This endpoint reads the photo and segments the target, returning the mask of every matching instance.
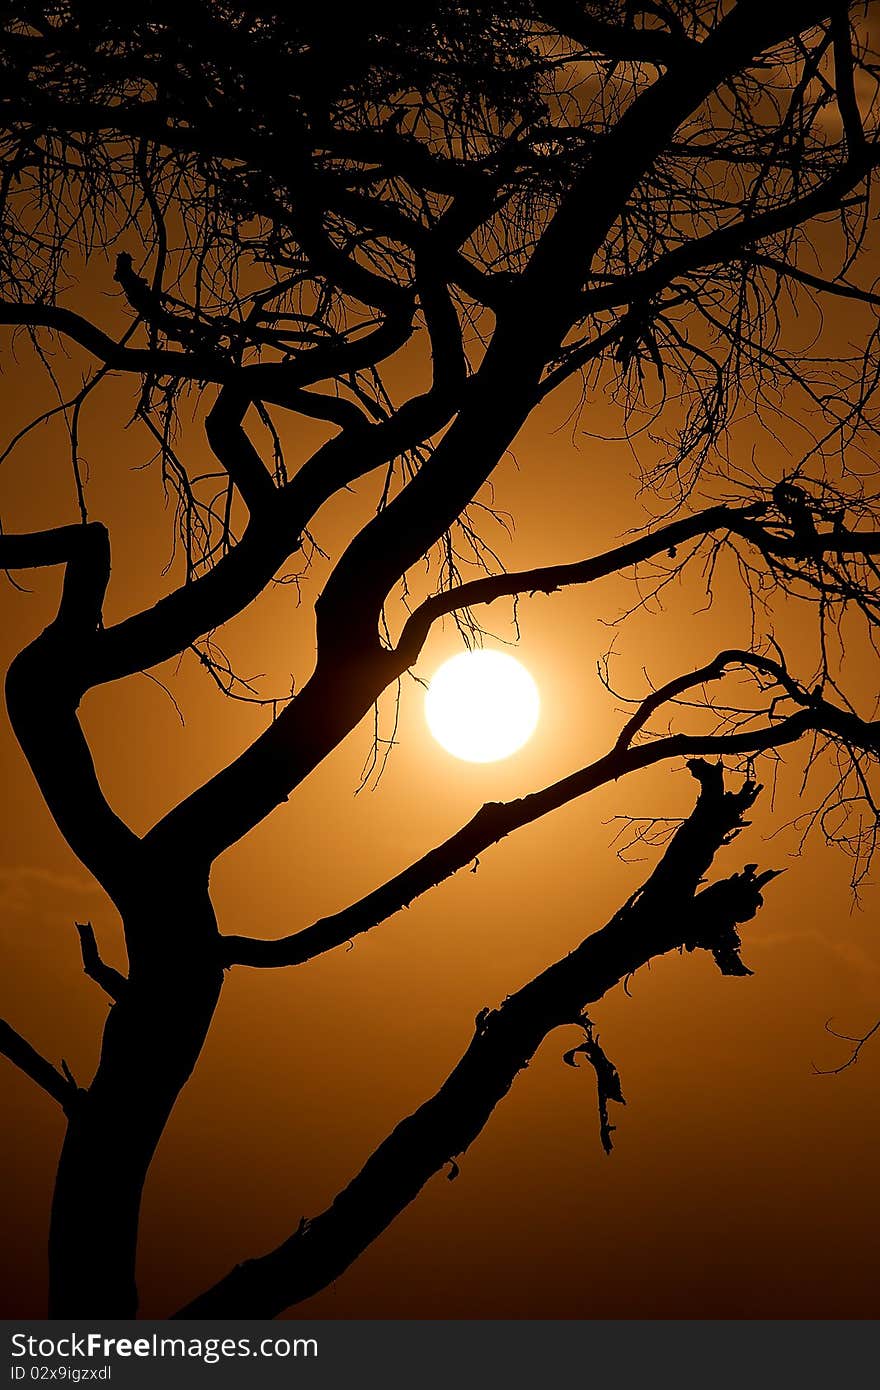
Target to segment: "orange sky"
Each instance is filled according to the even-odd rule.
[[[845,1031],[862,1031],[880,1009],[880,957],[874,888],[852,912],[849,861],[814,838],[801,858],[785,823],[796,811],[802,752],[793,754],[772,811],[765,793],[748,832],[716,863],[726,873],[751,860],[787,869],[744,936],[751,980],[723,979],[704,955],[666,958],[591,1010],[627,1094],[610,1159],[600,1150],[593,1077],[561,1065],[575,1031],[553,1034],[463,1161],[454,1184],[440,1175],[353,1269],[295,1313],[323,1317],[874,1317],[878,1312],[873,1272],[880,1225],[875,1174],[880,1128],[875,1102],[880,1046],[840,1077],[816,1077],[810,1065],[840,1062],[843,1051],[822,1033],[829,1016]],[[476,876],[465,872],[354,944],[291,971],[232,971],[198,1071],[179,1102],[146,1187],[140,1266],[143,1315],[168,1313],[240,1259],[263,1251],[328,1202],[390,1128],[434,1090],[468,1043],[477,1011],[498,1001],[606,920],[648,873],[648,862],[622,863],[610,847],[619,813],[675,816],[691,809],[695,784],[679,766],[665,766],[575,803],[484,855]],[[505,764],[471,766],[448,757],[426,734],[418,685],[404,681],[398,745],[377,788],[355,794],[371,739],[367,722],[263,825],[219,861],[212,882],[222,931],[279,936],[349,903],[464,823],[480,803],[530,791],[604,752],[622,716],[594,673],[614,634],[605,625],[633,600],[630,584],[615,581],[522,602],[520,655],[542,688],[542,721],[532,743]],[[94,1065],[106,1003],[82,973],[73,921],[91,919],[107,956],[122,965],[118,919],[59,837],[4,721],[0,741],[7,809],[0,837],[0,1014],[82,1080]],[[83,719],[110,802],[140,832],[264,727],[266,713],[224,700],[190,656],[162,670],[187,721],[184,728],[164,690],[143,675],[88,695]],[[538,412],[497,474],[498,504],[517,516],[514,540],[492,536],[509,567],[583,557],[643,520],[627,448],[586,439],[559,398]],[[168,588],[169,519],[145,438],[123,427],[131,401],[124,384],[88,407],[89,509],[112,528],[113,570],[108,619],[151,601]],[[0,1074],[7,1138],[1,1158],[8,1260],[1,1314],[20,1317],[44,1306],[47,1215],[63,1120],[49,1099],[4,1062]],[[724,596],[706,613],[697,581],[670,590],[665,613],[637,613],[616,635],[616,680],[634,695],[644,691],[643,665],[657,682],[749,639],[746,605]],[[228,628],[223,641],[242,674],[265,673],[262,690],[282,693],[308,675],[317,566],[300,608],[293,586],[278,587]],[[4,529],[28,529],[74,519],[64,433],[50,425],[4,465]],[[1,641],[4,666],[52,615],[61,573],[30,572],[27,595],[4,586]],[[21,343],[19,367],[7,356],[3,416],[7,435],[49,398]],[[314,535],[331,554],[374,505],[378,483],[369,478],[319,517]],[[426,678],[459,644],[453,628],[433,635],[415,669]],[[787,614],[794,645],[807,644],[802,620]],[[500,607],[489,622],[509,638]]]

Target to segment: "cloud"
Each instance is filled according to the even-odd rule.
[[[778,930],[760,934],[756,932],[750,945],[756,950],[762,947],[779,948],[800,948],[807,947],[833,957],[842,965],[862,978],[874,979],[880,975],[880,962],[857,943],[832,934],[825,934],[815,928],[801,930]]]
[[[62,873],[36,866],[20,865],[16,866],[0,866],[0,929],[24,918],[54,924],[63,921],[68,925],[72,917],[87,910],[90,900],[102,896],[99,886],[86,875]]]

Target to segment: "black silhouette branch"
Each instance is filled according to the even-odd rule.
[[[841,298],[851,299],[875,307],[880,307],[880,294],[861,286],[854,285],[842,278],[829,279],[808,271],[795,264],[770,255],[755,253],[747,257],[748,263],[773,272],[777,275],[795,281],[819,292]]]
[[[465,826],[393,878],[352,905],[285,938],[270,940],[232,935],[222,938],[222,963],[268,968],[300,964],[369,930],[474,861],[477,856],[513,832],[627,774],[679,757],[746,756],[780,748],[818,730],[871,753],[880,752],[880,721],[866,721],[799,687],[781,663],[752,652],[733,649],[720,653],[710,663],[664,684],[643,701],[622,731],[613,749],[595,762],[549,786],[511,802],[486,803]],[[699,735],[679,733],[637,744],[635,740],[655,711],[688,691],[721,679],[732,666],[750,670],[777,683],[798,708],[784,717],[737,732]]]
[[[849,8],[846,3],[838,3],[834,8],[831,18],[831,31],[833,42],[834,74],[838,108],[842,123],[846,145],[851,158],[863,154],[865,147],[865,136],[855,88],[855,62],[853,49]]]
[[[275,490],[272,508],[259,506],[238,542],[206,571],[146,608],[101,631],[83,655],[89,687],[153,667],[184,650],[204,635],[243,611],[263,590],[300,544],[302,535],[317,512],[330,498],[423,440],[449,420],[450,405],[445,383],[409,400],[387,420],[368,426],[361,417],[311,455],[286,485]],[[232,447],[243,450],[249,447],[240,439]]]
[[[338,561],[318,604],[318,646],[338,646],[342,634],[373,627],[391,587],[440,538],[485,482],[539,399],[541,374],[580,315],[574,302],[592,260],[637,184],[679,126],[739,64],[785,34],[788,25],[798,32],[822,6],[794,7],[786,4],[769,14],[751,6],[733,9],[684,65],[664,75],[638,95],[596,149],[540,235],[525,270],[512,287],[489,346],[456,419],[426,465],[394,501],[358,534]]]
[[[84,973],[98,984],[112,1000],[117,1001],[123,997],[128,982],[122,974],[103,960],[99,951],[94,931],[91,923],[74,923],[79,937]]]
[[[616,1067],[605,1053],[591,1020],[584,1014],[583,1021],[585,1037],[583,1042],[563,1055],[563,1061],[573,1067],[577,1066],[576,1057],[583,1055],[592,1067],[596,1076],[600,1131],[600,1140],[605,1153],[610,1154],[613,1148],[612,1134],[616,1127],[610,1121],[609,1102],[624,1105],[625,1101],[620,1077]]]
[[[176,379],[222,381],[227,374],[222,365],[212,358],[184,352],[126,347],[81,315],[62,306],[27,303],[1,302],[0,307],[0,325],[46,328],[63,335],[77,343],[111,370],[154,375],[167,375]]]
[[[0,1020],[0,1053],[56,1101],[67,1114],[71,1113],[80,1092],[69,1072],[59,1070],[39,1053],[5,1020]]]
[[[672,66],[694,54],[700,46],[682,29],[676,28],[671,31],[649,26],[638,27],[633,23],[625,27],[607,22],[586,13],[584,6],[565,0],[540,0],[539,11],[553,28],[566,35],[590,53],[598,52],[617,60],[653,64],[663,67]]]
[[[755,243],[794,229],[835,208],[867,179],[880,163],[880,147],[872,146],[848,161],[818,186],[798,198],[687,241],[663,254],[655,262],[608,286],[584,291],[579,301],[580,317],[655,296],[679,277],[686,277],[700,270],[745,256],[751,262],[755,255],[749,250]]]
[[[81,555],[91,545],[94,532],[80,525],[72,525],[37,532],[25,533],[0,533],[0,568],[6,571],[66,564]]]
[[[0,536],[0,564],[20,566],[65,563],[62,593],[56,617],[12,662],[6,676],[6,702],[13,728],[57,825],[75,852],[111,894],[122,889],[138,839],[110,807],[100,786],[90,750],[76,713],[85,688],[82,676],[82,652],[87,652],[98,631],[110,568],[109,538],[105,527],[97,522],[40,534]]]
[[[849,1054],[844,1061],[835,1067],[827,1068],[813,1068],[818,1075],[839,1075],[856,1064],[860,1059],[863,1048],[880,1032],[880,1018],[863,1035],[853,1035],[840,1032],[833,1027],[830,1020],[825,1023],[825,1030],[834,1038],[852,1044]]]
[[[709,949],[725,973],[742,973],[737,928],[756,914],[762,904],[762,890],[775,872],[758,873],[755,866],[702,890],[700,886],[718,850],[738,832],[760,789],[748,780],[737,793],[725,791],[721,768],[697,761],[690,765],[702,788],[693,812],[676,833],[650,878],[608,924],[495,1008],[481,1011],[470,1046],[438,1092],[392,1132],[328,1209],[301,1227],[272,1253],[240,1264],[215,1286],[181,1310],[177,1317],[274,1316],[324,1287],[343,1272],[417,1195],[427,1181],[475,1141],[493,1112],[549,1033],[564,1024],[584,1025],[583,1010],[651,960],[674,949]]]
[[[303,412],[340,423],[359,418],[342,403],[320,395],[306,393],[303,388],[325,379],[331,366],[343,371],[354,370],[378,360],[400,346],[405,337],[395,326],[393,342],[383,334],[382,347],[347,358],[336,349],[331,359],[317,351],[304,354],[305,362],[254,362],[241,365],[220,355],[127,346],[114,340],[88,319],[61,306],[0,302],[0,325],[50,329],[79,344],[112,372],[127,372],[149,378],[163,377],[176,382],[208,382],[221,386],[227,385],[249,398],[292,408],[306,407]]]
[[[809,562],[823,563],[826,555],[870,557],[880,553],[880,533],[850,531],[838,525],[821,531],[813,524],[805,534],[784,511],[762,525],[757,518],[767,515],[770,504],[763,502],[737,508],[722,505],[677,521],[604,554],[584,561],[477,579],[429,598],[411,614],[392,653],[379,648],[377,631],[360,606],[370,587],[363,576],[377,574],[369,556],[373,543],[368,539],[357,566],[353,560],[362,539],[394,509],[381,513],[349,548],[317,603],[319,648],[316,672],[305,688],[261,737],[232,764],[183,802],[152,831],[160,840],[170,835],[192,837],[208,857],[215,857],[279,804],[368,709],[386,686],[414,662],[432,624],[444,614],[503,596],[554,591],[566,585],[591,582],[715,532],[738,536],[756,548],[767,560],[789,563],[789,577],[820,585],[826,593],[857,603],[861,590],[851,581],[834,576],[817,578],[809,571]],[[349,682],[348,704],[336,694],[341,681]],[[401,504],[423,478],[423,472],[396,501]],[[362,579],[357,597],[352,590],[356,573]]]
[[[798,572],[809,578],[805,563],[830,555],[864,557],[880,555],[880,532],[852,531],[837,526],[824,530],[813,527],[808,535],[779,529],[771,530],[758,519],[767,516],[769,506],[763,501],[740,507],[721,505],[687,516],[597,556],[566,564],[557,564],[484,577],[452,587],[428,598],[412,612],[402,629],[395,651],[408,666],[416,659],[433,624],[446,614],[506,597],[552,593],[569,586],[591,583],[652,559],[668,555],[674,557],[679,546],[719,533],[742,538],[767,558],[797,562]]]
[[[229,387],[223,387],[206,418],[205,431],[211,448],[226,470],[252,515],[263,507],[271,506],[275,499],[276,489],[271,476],[257,451],[244,430],[242,422],[250,404],[248,397],[235,394]]]

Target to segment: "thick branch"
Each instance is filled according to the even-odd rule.
[[[373,629],[388,592],[414,562],[443,535],[482,486],[518,432],[538,398],[540,376],[579,316],[577,297],[595,255],[637,185],[682,122],[699,107],[718,85],[766,46],[812,23],[826,12],[822,6],[785,4],[772,7],[736,5],[702,44],[695,45],[687,59],[640,92],[595,150],[547,225],[498,317],[496,330],[459,415],[425,467],[394,501],[361,531],[341,557],[327,583],[317,608],[319,648],[339,648],[352,629]]]
[[[578,561],[489,576],[456,586],[425,600],[406,620],[396,650],[407,666],[416,659],[434,622],[448,613],[504,597],[541,593],[549,594],[568,586],[589,583],[674,551],[678,546],[720,531],[738,535],[764,553],[785,559],[819,559],[825,554],[880,555],[880,533],[840,530],[814,531],[808,536],[787,536],[768,529],[756,520],[768,510],[764,502],[740,508],[719,505],[680,519],[602,554]]]
[[[800,197],[683,243],[658,257],[654,263],[622,279],[611,286],[588,290],[581,296],[576,317],[585,318],[592,313],[651,298],[659,293],[675,279],[707,267],[736,260],[755,243],[796,227],[818,216],[838,208],[842,200],[870,175],[880,161],[880,152],[873,145],[860,152],[818,186]],[[569,372],[561,367],[552,377],[553,385],[557,384]]]
[[[568,803],[630,773],[676,757],[746,755],[786,745],[817,729],[870,751],[880,751],[880,721],[864,721],[826,701],[803,693],[779,663],[739,649],[723,652],[705,666],[667,683],[649,696],[626,724],[612,751],[586,767],[541,790],[509,803],[486,803],[463,828],[387,882],[347,908],[283,939],[267,940],[232,935],[223,939],[223,963],[266,968],[296,965],[344,943],[374,927],[475,860],[477,856],[514,831],[537,820]],[[697,735],[677,734],[636,745],[632,742],[655,710],[689,690],[720,678],[735,665],[751,668],[775,680],[801,708],[780,721],[731,734]]]
[[[77,343],[112,370],[170,376],[176,379],[222,381],[230,374],[221,359],[208,355],[162,350],[131,348],[123,346],[83,316],[61,306],[0,302],[0,325],[42,327],[61,333]]]
[[[476,1139],[499,1102],[549,1033],[563,1024],[580,1022],[583,1009],[653,958],[677,948],[700,946],[723,952],[737,948],[736,926],[754,916],[762,903],[761,890],[773,873],[756,874],[753,867],[700,893],[699,886],[719,848],[738,830],[759,789],[748,781],[737,794],[724,792],[721,769],[696,765],[702,788],[693,814],[677,832],[648,882],[605,926],[494,1009],[479,1014],[476,1033],[468,1049],[439,1091],[395,1129],[331,1206],[269,1254],[240,1265],[176,1316],[185,1317],[274,1316],[324,1287],[345,1270],[417,1195],[428,1180]]]
[[[356,370],[383,360],[407,340],[411,315],[411,298],[407,299],[407,313],[398,312],[372,332],[339,349],[320,347],[301,354],[292,362],[273,361],[239,364],[223,353],[174,351],[160,348],[132,348],[118,342],[85,317],[62,306],[0,301],[0,325],[40,327],[55,331],[76,342],[110,370],[182,381],[205,382],[233,386],[248,398],[284,406],[297,405],[301,390],[341,371]],[[332,401],[326,407],[334,415]]]
[[[859,154],[864,150],[865,137],[855,89],[854,60],[851,37],[849,6],[846,0],[839,0],[832,16],[831,25],[833,44],[835,79],[838,105],[848,150],[851,155]]]
[[[653,64],[664,67],[674,65],[698,51],[699,45],[684,33],[673,33],[655,28],[624,27],[606,22],[585,13],[584,6],[565,0],[541,0],[539,11],[549,24],[589,51],[623,61]]]
[[[374,425],[349,420],[346,430],[319,448],[284,488],[277,489],[270,508],[263,508],[251,520],[238,543],[205,574],[173,591],[150,607],[102,631],[90,648],[86,675],[89,686],[109,681],[150,667],[178,654],[205,633],[234,617],[258,596],[300,543],[301,535],[316,513],[331,497],[394,457],[417,444],[448,421],[451,409],[445,389],[441,394],[431,389],[405,403],[390,419]],[[303,409],[302,392],[296,397],[298,409]],[[311,403],[323,399],[310,394]]]
[[[71,525],[38,532],[24,533],[0,534],[0,569],[14,570],[66,564],[92,543],[92,533],[88,527],[80,525]]]
[[[384,688],[416,660],[432,623],[444,613],[502,596],[528,592],[551,592],[567,584],[591,582],[717,530],[736,534],[769,555],[801,561],[828,553],[862,555],[880,554],[880,534],[835,529],[803,535],[780,534],[755,520],[768,509],[765,503],[738,508],[719,506],[669,524],[661,529],[588,560],[478,579],[427,599],[410,617],[393,652],[379,649],[376,633],[357,610],[349,616],[343,598],[348,586],[333,595],[329,611],[325,605],[327,590],[319,601],[319,662],[311,680],[264,734],[236,760],[178,806],[151,833],[160,838],[190,836],[208,858],[214,858],[284,800],[294,788],[367,711]],[[774,736],[785,742],[805,731],[796,724],[763,730],[757,744],[762,747],[774,746]],[[686,752],[723,751],[726,744],[684,748]],[[322,616],[328,621],[331,635],[321,649],[320,638]],[[360,578],[365,589],[372,566],[366,564]]]
[[[260,456],[243,428],[243,420],[250,403],[249,399],[225,387],[219,392],[214,405],[206,418],[205,429],[209,444],[252,514],[262,506],[272,506],[276,493],[274,483]]]
[[[62,594],[56,618],[11,662],[6,679],[6,697],[11,723],[48,807],[69,845],[114,898],[125,888],[128,865],[139,840],[110,807],[99,784],[92,757],[76,713],[83,691],[82,654],[97,635],[110,568],[110,551],[107,530],[98,523],[29,536],[0,537],[0,562],[9,553],[13,563],[61,563],[67,555]]]

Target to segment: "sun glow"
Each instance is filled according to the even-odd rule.
[[[460,653],[443,664],[432,679],[425,701],[426,720],[433,737],[447,752],[462,760],[486,763],[506,758],[521,748],[531,736],[537,724],[540,706],[538,689],[529,672],[512,655],[492,650],[476,650]]]

